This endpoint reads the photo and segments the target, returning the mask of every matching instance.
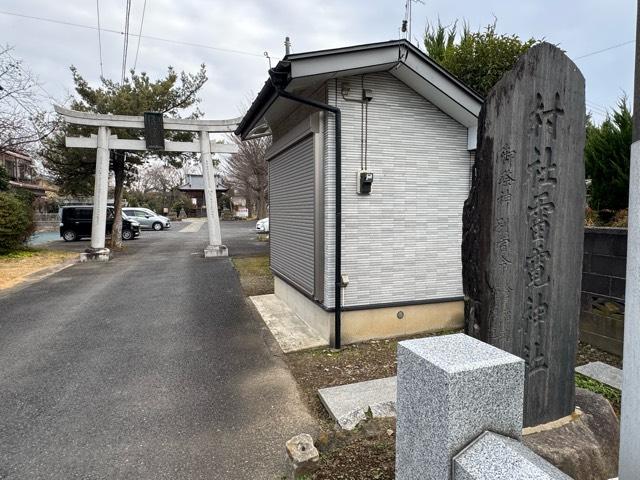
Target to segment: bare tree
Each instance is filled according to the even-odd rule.
[[[135,183],[135,187],[142,192],[159,192],[166,193],[181,185],[184,179],[181,169],[180,169],[161,161],[147,164],[138,170],[139,176]]]
[[[48,98],[39,91],[44,92],[37,79],[23,64],[21,60],[14,58],[11,54],[11,46],[0,47],[0,151],[13,150],[25,150],[37,143],[52,133],[56,126],[51,113],[41,107]]]
[[[238,152],[230,156],[223,167],[223,171],[228,182],[238,191],[246,197],[250,216],[254,214],[259,218],[267,216],[268,194],[268,166],[266,160],[266,152],[271,143],[271,137],[264,137],[243,141],[234,136],[233,140],[238,146]]]

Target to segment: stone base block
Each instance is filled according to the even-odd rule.
[[[398,347],[396,470],[397,480],[451,480],[451,463],[454,456],[485,431],[493,431],[509,437],[521,438],[523,415],[524,364],[522,359],[466,335],[457,334],[399,342]]]
[[[453,459],[453,480],[572,480],[569,476],[565,474],[516,440],[489,432],[485,432]]]
[[[320,457],[318,451],[314,445],[312,437],[308,434],[300,434],[293,437],[286,442],[286,449],[290,461],[291,471],[290,479],[294,480],[312,473],[317,469]]]
[[[214,257],[224,257],[228,256],[228,250],[226,246],[222,245],[210,245],[205,248],[204,253],[205,258]]]
[[[80,262],[96,261],[103,262],[109,261],[111,257],[110,251],[108,248],[94,249],[90,248],[85,250],[86,251],[80,254]]]
[[[618,455],[620,431],[617,417],[612,407],[604,397],[589,391],[578,388],[576,392],[576,406],[582,411],[582,415],[573,421],[554,429],[523,435],[523,444],[573,478],[583,480],[598,480],[611,478],[616,476],[618,472]]]

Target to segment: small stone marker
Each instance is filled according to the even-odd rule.
[[[488,94],[479,117],[478,146],[471,190],[463,210],[463,283],[465,295],[465,327],[467,333],[524,359],[526,364],[524,411],[525,427],[545,423],[571,414],[574,409],[574,371],[580,301],[585,195],[583,151],[585,138],[585,111],[584,78],[576,66],[558,47],[542,42],[528,50]]]
[[[520,439],[522,430],[524,365],[522,359],[466,335],[456,334],[399,342],[398,350],[396,460],[396,479],[401,480],[447,480],[451,478],[451,461],[456,454],[479,435],[489,430]]]
[[[453,461],[454,480],[572,480],[570,477],[517,441],[491,432],[486,432],[477,439],[460,453]]]
[[[312,437],[308,434],[300,434],[293,437],[286,442],[286,450],[291,463],[292,477],[295,480],[298,476],[312,473],[316,470],[319,460],[319,453],[314,445]]]

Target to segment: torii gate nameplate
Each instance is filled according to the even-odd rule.
[[[164,142],[164,130],[163,117],[162,113],[154,112],[144,112],[144,135],[147,149],[153,151],[164,150],[165,147]]]

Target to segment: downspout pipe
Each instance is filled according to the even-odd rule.
[[[341,269],[341,152],[341,113],[340,109],[334,106],[292,94],[280,87],[278,80],[282,72],[269,71],[271,82],[277,93],[281,97],[322,110],[330,112],[334,114],[335,120],[335,227],[335,249],[334,280],[335,284],[334,293],[334,335],[332,343],[332,347],[336,349],[341,349],[341,290],[342,286]]]

